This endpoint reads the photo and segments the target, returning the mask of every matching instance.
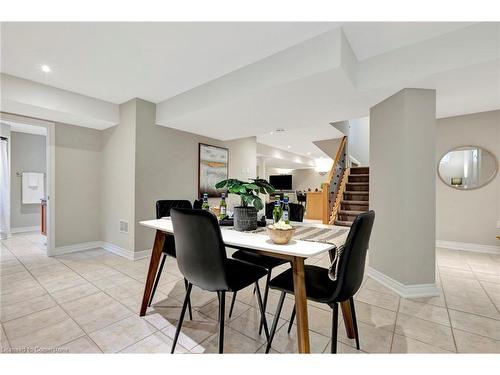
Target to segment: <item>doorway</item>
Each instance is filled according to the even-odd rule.
[[[54,123],[13,114],[0,113],[2,135],[1,164],[1,179],[0,192],[1,206],[0,212],[2,235],[2,240],[7,247],[14,252],[32,251],[37,250],[49,256],[53,254],[55,245],[54,208],[53,202],[55,161],[54,148]]]

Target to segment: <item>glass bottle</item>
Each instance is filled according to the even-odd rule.
[[[288,224],[290,223],[290,217],[289,198],[288,196],[284,196],[284,203],[282,213],[282,218],[285,223]]]
[[[275,224],[279,222],[281,219],[281,213],[282,215],[280,201],[278,198],[275,202],[275,203],[273,211],[273,221]]]
[[[221,220],[225,218],[227,214],[227,205],[225,199],[225,193],[222,193],[221,195],[221,199],[219,209],[219,219]]]
[[[203,200],[202,209],[207,210],[209,210],[208,195],[209,194],[205,193],[203,195]]]

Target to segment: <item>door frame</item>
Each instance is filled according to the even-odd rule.
[[[56,254],[55,248],[56,222],[56,193],[55,189],[56,185],[55,155],[56,151],[55,146],[55,124],[54,122],[26,116],[10,113],[0,112],[0,117],[2,120],[14,122],[19,122],[30,125],[43,127],[47,129],[46,144],[46,166],[47,209],[47,250],[46,252],[47,256],[52,256]]]

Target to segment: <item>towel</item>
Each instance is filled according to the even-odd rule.
[[[22,204],[39,204],[40,200],[44,198],[44,173],[27,172],[22,173]]]

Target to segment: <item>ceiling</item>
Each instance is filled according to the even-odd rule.
[[[339,138],[344,135],[328,123],[312,127],[308,127],[297,129],[287,130],[284,132],[277,132],[275,131],[258,135],[257,138],[257,142],[285,150],[301,155],[305,155],[311,158],[317,158],[329,156],[312,143],[315,141],[334,138]]]
[[[311,142],[341,136],[329,123],[367,116],[370,107],[405,87],[429,88],[437,90],[437,117],[445,117],[500,108],[500,28],[498,23],[438,23],[372,22],[340,23],[275,22],[271,23],[1,23],[1,72],[98,99],[112,106],[137,97],[157,103],[157,124],[224,140],[257,135],[258,142],[310,157],[325,156]],[[101,119],[103,115],[88,114],[78,125]],[[63,112],[65,105],[60,101],[67,91],[59,94],[50,104],[57,103]],[[52,72],[45,74],[39,69],[42,64],[50,65]],[[283,135],[269,134],[277,128],[287,129]],[[83,107],[80,118],[90,107]]]
[[[118,104],[136,97],[157,103],[185,91],[317,35],[335,26],[331,23],[285,22],[263,23],[155,23],[151,22],[125,23],[58,23],[49,22],[45,23],[2,23],[1,38],[1,72]],[[46,75],[39,69],[42,64],[50,65],[52,72]]]

